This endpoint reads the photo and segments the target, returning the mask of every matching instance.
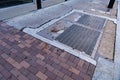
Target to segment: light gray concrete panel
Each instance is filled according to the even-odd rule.
[[[27,27],[35,28],[39,27],[44,24],[56,18],[58,18],[66,14],[72,10],[72,8],[68,6],[59,4],[60,5],[57,5],[50,7],[42,9],[41,9],[37,11],[32,12],[26,15],[21,16],[13,18],[9,20],[7,20],[7,24],[8,24],[17,28],[17,29],[21,29]]]
[[[37,9],[36,4],[32,3],[26,3],[28,4],[24,4],[11,7],[5,8],[0,9],[0,20],[2,20],[14,17],[20,15],[25,14],[29,12]]]

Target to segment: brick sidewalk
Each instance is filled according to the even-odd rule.
[[[55,47],[45,43],[25,33],[15,29],[9,26],[2,22],[0,22],[0,80],[92,80],[93,73],[94,73],[95,66],[66,52]]]

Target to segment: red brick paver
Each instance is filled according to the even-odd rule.
[[[95,66],[83,60],[68,53],[63,50],[59,49],[33,37],[21,31],[15,29],[10,26],[9,26],[2,22],[0,22],[0,80],[91,80],[94,72]]]

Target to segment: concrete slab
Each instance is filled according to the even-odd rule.
[[[58,4],[60,5],[57,5],[43,9],[36,11],[30,13],[25,15],[16,17],[8,20],[6,20],[7,24],[8,24],[15,27],[15,28],[20,29],[27,27],[35,28],[39,27],[44,24],[50,21],[51,20],[55,19],[64,15],[67,13],[68,13],[73,9],[71,7],[64,5]]]
[[[114,79],[114,74],[113,70],[114,68],[114,64],[112,62],[105,60],[107,59],[99,58],[96,68],[94,73],[93,78],[92,80],[114,80],[113,77]]]

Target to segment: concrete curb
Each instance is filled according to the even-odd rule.
[[[120,80],[120,0],[118,0],[118,11],[117,20],[117,24],[116,37],[115,50],[115,55],[114,60],[115,58],[114,62],[115,66],[114,64],[115,68],[114,75],[114,80]]]

